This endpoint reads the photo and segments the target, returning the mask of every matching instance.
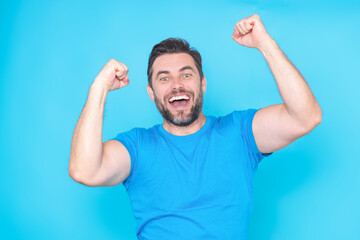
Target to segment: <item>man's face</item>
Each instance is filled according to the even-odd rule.
[[[148,92],[152,100],[155,101],[157,108],[165,120],[177,126],[188,126],[196,120],[202,110],[203,94],[206,90],[206,80],[204,77],[201,83],[200,77],[193,58],[188,53],[174,53],[172,54],[165,54],[158,57],[154,62],[152,67],[153,71],[151,82],[152,82],[152,89],[148,84]]]

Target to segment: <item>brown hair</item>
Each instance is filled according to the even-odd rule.
[[[169,38],[167,39],[162,41],[154,46],[151,52],[149,59],[147,72],[149,85],[152,87],[151,79],[152,77],[152,68],[153,64],[157,57],[158,57],[165,54],[174,53],[186,53],[190,55],[194,60],[199,73],[201,81],[203,79],[202,62],[201,56],[199,52],[195,49],[190,47],[189,43],[185,40],[180,38]]]

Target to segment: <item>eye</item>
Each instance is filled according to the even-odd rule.
[[[159,81],[168,81],[168,77],[163,77],[159,79],[161,80]]]
[[[187,73],[183,75],[184,78],[188,78],[191,77],[191,74]]]

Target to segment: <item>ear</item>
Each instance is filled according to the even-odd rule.
[[[153,89],[149,86],[151,85],[147,84],[147,90],[151,100],[154,101],[154,94]]]
[[[205,93],[206,91],[207,82],[205,77],[203,77],[202,82],[202,86],[201,84],[202,90],[202,92]]]

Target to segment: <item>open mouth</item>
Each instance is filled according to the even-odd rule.
[[[190,100],[190,97],[186,94],[180,94],[182,95],[178,95],[170,97],[168,101],[173,108],[178,109],[187,107],[188,104]]]

